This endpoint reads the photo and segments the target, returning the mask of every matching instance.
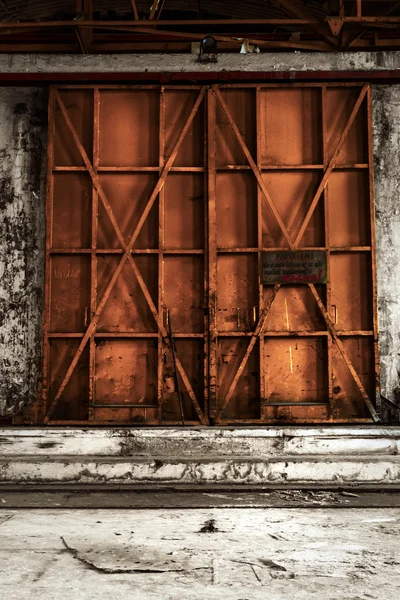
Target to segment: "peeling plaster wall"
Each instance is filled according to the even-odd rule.
[[[400,85],[388,86],[373,86],[373,130],[374,156],[377,248],[377,267],[379,332],[382,394],[393,401],[399,392],[400,376]]]
[[[40,369],[44,266],[44,203],[46,179],[47,90],[33,88],[0,88],[0,416],[11,416],[36,396]]]

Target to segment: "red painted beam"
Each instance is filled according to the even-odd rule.
[[[164,83],[169,83],[186,81],[217,82],[265,82],[272,81],[277,82],[312,81],[376,81],[380,83],[388,83],[400,80],[400,70],[383,70],[381,71],[303,71],[261,72],[246,72],[238,71],[222,72],[150,73],[146,72],[140,73],[112,73],[108,72],[100,73],[8,73],[0,73],[0,81],[1,85],[9,83],[13,85],[19,84],[23,85],[30,84],[60,82],[66,83],[97,82],[136,82],[148,81]]]

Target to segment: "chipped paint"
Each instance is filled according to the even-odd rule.
[[[40,369],[41,351],[41,323],[43,284],[45,160],[46,154],[47,91],[35,88],[0,88],[0,310],[0,416],[12,416],[36,396]]]
[[[154,429],[76,430],[56,429],[0,430],[1,451],[0,462],[0,481],[9,484],[65,484],[178,485],[271,485],[328,484],[332,486],[367,484],[397,485],[400,481],[400,459],[399,454],[400,428],[387,429],[365,428],[329,428],[235,429]],[[12,444],[3,443],[8,439]]]
[[[375,192],[377,247],[377,269],[379,334],[382,395],[395,401],[400,388],[400,228],[400,207],[399,203],[400,189],[400,85],[373,86],[373,125]]]

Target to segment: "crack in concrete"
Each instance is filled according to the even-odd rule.
[[[114,567],[100,567],[88,559],[80,555],[79,550],[70,546],[66,541],[64,537],[60,536],[61,541],[68,552],[76,559],[89,569],[102,574],[117,574],[152,573],[179,572],[189,572],[201,570],[209,570],[211,567],[195,567],[191,569],[181,568],[176,568],[172,569],[168,568],[139,568],[137,567],[129,569]]]
[[[13,515],[7,515],[9,516],[1,517],[0,518],[0,526],[12,519],[15,516]]]

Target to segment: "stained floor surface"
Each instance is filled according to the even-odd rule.
[[[254,600],[263,599],[373,599],[398,600],[400,593],[400,508],[339,508],[302,508],[111,509],[40,509],[0,510],[0,597],[10,599],[49,600],[112,599]]]

